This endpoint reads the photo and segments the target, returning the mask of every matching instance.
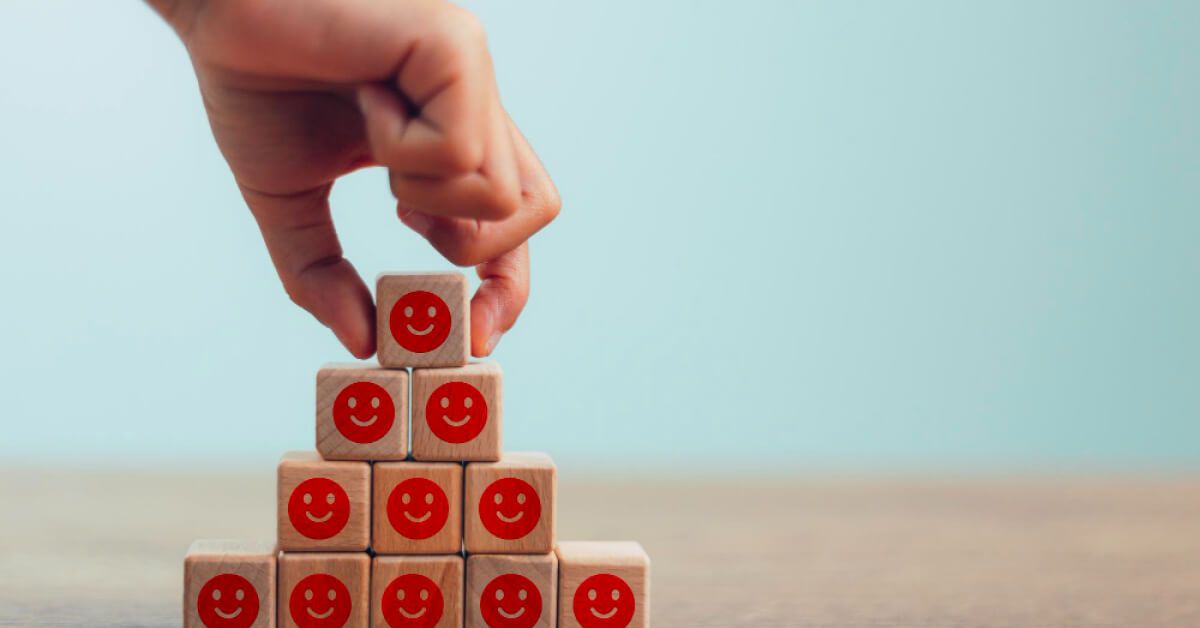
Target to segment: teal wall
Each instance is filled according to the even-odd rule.
[[[572,465],[903,467],[1197,468],[1200,459],[1200,2],[569,2],[472,3],[488,25],[505,102],[555,176],[566,203],[560,220],[534,240],[534,299],[496,356],[506,370],[506,435],[508,447],[545,449]],[[17,2],[0,3],[0,233],[1,459],[137,462],[270,461],[285,448],[312,446],[313,374],[322,361],[348,358],[327,332],[287,301],[210,136],[185,55],[168,30],[139,3]],[[382,172],[353,175],[334,190],[335,212],[348,254],[363,273],[447,266],[395,220]]]

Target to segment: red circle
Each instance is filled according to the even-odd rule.
[[[289,599],[289,608],[293,622],[301,628],[341,628],[349,619],[353,602],[347,587],[336,577],[322,572],[308,576],[299,581],[292,590]]]
[[[289,519],[294,529],[304,536],[313,539],[327,539],[336,535],[345,527],[350,515],[350,502],[345,490],[337,483],[329,478],[315,477],[301,482],[292,492],[288,502]]]
[[[373,382],[359,381],[347,386],[340,391],[333,404],[332,412],[335,425],[340,433],[347,439],[356,443],[365,444],[377,441],[389,432],[394,422],[395,408],[390,394],[381,386]]]
[[[573,611],[577,622],[584,628],[623,628],[630,623],[634,615],[636,605],[631,588],[622,578],[608,573],[593,574],[583,581],[576,590],[573,599]]]
[[[436,294],[426,291],[412,291],[400,297],[392,307],[389,317],[389,328],[394,339],[402,348],[415,353],[426,353],[437,349],[448,338],[451,328],[451,314],[445,302]]]
[[[201,589],[197,598],[197,613],[202,623],[209,628],[247,628],[255,622],[259,614],[260,599],[254,586],[243,576],[230,573],[222,573],[208,580]]]
[[[401,482],[392,489],[387,502],[387,513],[390,524],[396,531],[407,538],[419,540],[429,538],[442,530],[448,518],[449,502],[442,488],[436,483],[424,477],[412,477]]]
[[[480,498],[479,505],[480,518],[486,529],[500,539],[514,540],[526,536],[538,525],[541,513],[541,502],[539,496],[530,484],[518,478],[506,477],[492,482],[484,491]]]
[[[542,611],[542,600],[540,592],[533,582],[519,574],[510,573],[500,575],[492,579],[481,594],[480,603],[480,611],[489,628],[531,628],[539,621]]]
[[[470,441],[481,433],[488,420],[488,410],[487,401],[479,390],[468,382],[453,381],[441,385],[431,393],[425,404],[425,416],[426,422],[433,434],[445,442],[458,444]]]
[[[433,628],[438,622],[444,613],[444,601],[442,592],[434,581],[420,574],[409,573],[398,576],[384,590],[381,604],[384,617],[391,628]]]

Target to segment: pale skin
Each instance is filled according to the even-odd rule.
[[[213,134],[259,227],[282,284],[290,298],[329,328],[354,356],[365,359],[374,353],[374,305],[366,284],[343,254],[330,214],[329,194],[335,179],[360,168],[386,166],[399,219],[454,264],[474,267],[482,282],[471,302],[471,349],[474,356],[489,356],[503,333],[513,326],[528,298],[530,274],[527,240],[558,215],[561,200],[545,169],[500,102],[484,33],[479,21],[467,11],[441,0],[148,0],[182,39],[192,60]]]

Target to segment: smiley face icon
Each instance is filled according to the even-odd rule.
[[[327,539],[340,533],[350,518],[350,500],[344,489],[336,482],[328,478],[314,477],[302,482],[293,489],[288,502],[288,513],[291,524],[296,531],[311,539]]]
[[[447,305],[438,295],[427,291],[412,291],[401,296],[393,306],[389,316],[389,328],[394,339],[402,348],[414,353],[427,353],[436,349],[443,344],[450,334],[452,323],[450,311]]]
[[[458,444],[470,441],[481,433],[488,421],[488,407],[486,399],[476,387],[466,382],[452,381],[441,385],[431,393],[425,405],[425,419],[432,433],[445,442]]]
[[[437,483],[422,477],[415,477],[404,480],[395,486],[388,497],[387,512],[389,522],[396,531],[407,538],[417,540],[429,538],[441,531],[447,522],[449,510],[449,502],[445,493]]]
[[[201,589],[197,598],[197,613],[202,623],[209,628],[247,628],[255,622],[259,614],[260,599],[254,586],[244,577],[231,573],[222,573],[208,580]]]
[[[336,397],[332,409],[332,413],[335,425],[341,435],[352,442],[366,444],[377,441],[388,433],[392,428],[396,414],[391,395],[381,386],[373,382],[359,381],[344,387]]]
[[[289,597],[289,610],[293,622],[301,628],[339,628],[345,625],[349,618],[352,608],[352,602],[347,586],[331,574],[317,573],[305,577],[296,584]]]
[[[542,611],[542,597],[536,586],[527,578],[519,574],[507,573],[498,576],[491,580],[482,592],[480,599],[480,612],[486,624],[491,628],[531,628],[539,621]]]
[[[502,539],[513,540],[526,536],[535,528],[541,516],[541,500],[531,485],[523,480],[515,477],[507,477],[496,480],[483,491],[478,507],[480,518],[485,528],[495,536]]]
[[[608,573],[599,573],[586,578],[576,590],[573,599],[573,612],[577,622],[584,628],[623,628],[628,625],[634,616],[635,604],[631,588],[622,578]]]
[[[444,601],[442,592],[435,582],[426,576],[411,573],[401,575],[392,580],[384,591],[381,601],[381,605],[384,617],[391,628],[432,628],[441,620],[444,610]]]

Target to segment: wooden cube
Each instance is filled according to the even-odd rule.
[[[462,552],[462,499],[463,467],[457,463],[383,462],[373,465],[373,526],[372,549],[380,554],[445,554]]]
[[[328,460],[404,460],[408,455],[409,377],[407,370],[391,370],[352,364],[325,365],[318,371],[316,381],[316,446],[322,457]]]
[[[463,624],[464,561],[461,555],[445,556],[377,556],[373,559],[371,594],[372,626],[428,628],[460,628]]]
[[[534,555],[472,555],[467,559],[466,628],[554,628],[557,615],[557,559],[554,553]]]
[[[276,551],[273,543],[256,543],[220,540],[197,540],[190,547],[184,561],[184,595],[183,624],[185,628],[223,626],[236,626],[242,628],[271,628],[275,627],[276,565]]]
[[[637,542],[575,542],[559,542],[556,551],[559,573],[558,590],[559,628],[645,628],[649,626],[649,559],[643,548]]]
[[[465,547],[469,553],[540,554],[552,551],[555,543],[556,470],[552,459],[544,453],[506,453],[500,462],[470,463],[466,466],[464,511]]]
[[[502,458],[502,372],[500,366],[492,361],[453,368],[427,369],[413,369],[413,459],[429,461],[497,461]]]
[[[369,626],[369,594],[370,557],[365,553],[283,552],[279,558],[278,622],[281,627],[313,628],[331,626],[365,628]]]
[[[470,333],[468,285],[465,276],[457,272],[437,273],[383,273],[377,277],[377,352],[379,363],[387,368],[460,366],[466,364],[470,355]]]
[[[315,452],[286,452],[278,467],[277,515],[279,548],[285,550],[361,551],[368,549],[370,538],[370,500],[371,466],[367,462],[323,461]]]

